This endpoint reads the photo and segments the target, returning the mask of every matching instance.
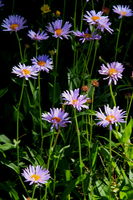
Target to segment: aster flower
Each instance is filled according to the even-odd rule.
[[[46,71],[48,74],[50,69],[51,71],[53,68],[53,62],[51,58],[48,57],[50,56],[44,55],[41,55],[37,56],[35,59],[35,57],[32,59],[31,59],[34,69],[35,67],[37,71]]]
[[[52,127],[51,128],[55,127],[57,129],[60,127],[66,127],[67,122],[68,123],[71,123],[70,119],[69,121],[70,118],[68,117],[68,113],[63,110],[60,108],[61,109],[57,108],[53,108],[49,110],[51,111],[47,113],[42,113],[42,119],[48,121],[50,123],[52,123]]]
[[[68,90],[62,93],[62,99],[66,102],[63,104],[67,105],[71,105],[79,111],[83,110],[81,109],[84,108],[88,109],[88,108],[87,104],[86,106],[85,104],[89,98],[86,97],[86,95],[80,95],[79,92],[79,88],[77,89],[68,91]]]
[[[112,129],[112,125],[115,124],[117,126],[118,123],[125,123],[125,122],[123,118],[127,117],[126,116],[126,114],[125,116],[126,112],[120,109],[119,110],[119,106],[116,107],[115,105],[112,110],[109,106],[110,105],[105,106],[107,105],[104,106],[105,114],[104,114],[100,108],[99,111],[101,112],[96,112],[96,114],[97,120],[101,120],[97,123],[97,125],[105,127],[109,126],[110,130]]]
[[[113,6],[113,12],[117,13],[118,15],[119,13],[119,18],[121,18],[125,16],[127,16],[128,17],[133,15],[133,11],[128,7],[130,6],[124,5],[116,5],[118,6]]]
[[[79,37],[79,40],[82,41],[83,44],[85,41],[95,40],[97,40],[101,39],[101,36],[100,35],[93,32],[94,33],[90,34],[87,28],[85,32],[81,32],[77,30],[78,31],[73,31],[73,34],[78,37]]]
[[[35,68],[31,66],[27,66],[24,64],[19,63],[18,67],[16,66],[13,67],[12,72],[13,73],[20,77],[21,78],[25,78],[27,80],[30,78],[36,79],[36,76],[38,76],[38,73]]]
[[[0,0],[0,7],[3,7],[4,5],[2,1]]]
[[[10,15],[8,18],[4,19],[2,25],[1,26],[6,29],[3,29],[3,31],[15,31],[16,32],[27,27],[28,26],[24,26],[24,25],[26,22],[26,20],[24,19],[25,18],[18,15]]]
[[[33,40],[35,40],[39,41],[48,39],[50,37],[47,35],[48,34],[43,31],[42,32],[38,31],[37,33],[32,30],[29,30],[27,35]]]
[[[53,37],[63,39],[63,37],[67,39],[68,39],[70,33],[70,29],[72,25],[67,21],[67,23],[66,21],[64,25],[63,26],[63,21],[58,19],[59,20],[54,21],[56,22],[48,23],[48,26],[46,27],[48,32],[51,32],[53,35]]]
[[[106,30],[110,33],[112,34],[113,30],[113,28],[112,30],[109,26],[112,24],[110,23],[108,18],[104,18],[100,20],[99,20],[97,25],[97,29],[101,30],[101,32],[105,32],[103,31]]]
[[[103,79],[106,80],[104,79],[109,79],[108,85],[109,83],[109,86],[112,82],[113,81],[116,86],[118,79],[119,77],[121,80],[122,76],[122,73],[124,69],[122,64],[118,62],[113,62],[109,64],[108,62],[106,67],[104,64],[102,64],[101,69],[102,70],[98,70],[99,73],[103,75],[107,75],[107,77]]]
[[[103,12],[101,11],[100,10],[97,14],[95,10],[91,10],[90,12],[88,11],[85,12],[88,13],[84,15],[84,19],[82,19],[86,21],[90,24],[97,25],[97,24],[99,21],[99,20],[108,18],[108,16],[102,16]]]
[[[50,175],[48,170],[46,169],[44,169],[40,166],[39,165],[35,167],[30,165],[29,164],[29,168],[28,166],[27,168],[23,170],[22,176],[26,179],[26,182],[31,182],[28,184],[32,185],[30,184],[34,184],[41,185],[47,183],[50,178]]]

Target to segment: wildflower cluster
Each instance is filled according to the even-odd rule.
[[[133,159],[129,157],[130,151],[127,144],[130,140],[132,121],[127,125],[129,119],[133,95],[130,95],[130,101],[127,101],[126,110],[119,108],[125,106],[117,100],[117,93],[126,90],[124,86],[119,86],[118,83],[126,84],[132,89],[131,84],[123,80],[125,78],[123,74],[126,70],[125,61],[130,43],[128,46],[124,59],[119,55],[125,46],[118,48],[122,22],[121,18],[133,16],[133,12],[128,5],[113,5],[112,9],[104,7],[98,11],[94,10],[94,4],[99,3],[87,0],[82,5],[82,18],[78,25],[76,15],[65,21],[65,17],[63,12],[58,10],[54,10],[47,4],[42,5],[40,9],[42,24],[37,21],[37,24],[30,27],[27,19],[20,15],[16,14],[10,15],[4,19],[1,24],[3,33],[7,32],[15,34],[18,44],[20,57],[20,61],[14,64],[10,72],[16,77],[12,80],[20,86],[23,79],[20,97],[16,106],[13,105],[13,119],[16,124],[16,137],[14,144],[4,146],[0,145],[0,149],[4,156],[3,163],[16,171],[28,197],[24,197],[24,199],[35,199],[34,197],[36,188],[46,184],[45,190],[42,186],[37,199],[48,199],[47,196],[53,199],[58,199],[60,192],[55,195],[56,187],[60,187],[61,181],[64,180],[64,172],[67,182],[75,188],[74,195],[71,189],[64,182],[65,192],[59,197],[65,199],[72,199],[77,198],[76,193],[78,190],[80,199],[90,199],[96,196],[96,198],[103,197],[99,188],[106,185],[105,190],[109,192],[107,198],[112,199],[121,196],[112,191],[113,179],[113,173],[118,175],[122,172],[113,167],[118,164],[113,161],[112,144],[112,132],[118,141],[120,143],[124,141],[125,145],[120,145],[126,159],[125,163]],[[109,37],[115,50],[112,55],[108,55],[108,62],[102,58],[105,50],[101,43],[106,34]],[[99,155],[100,161],[100,171],[105,165],[102,163],[107,162],[107,176],[102,183],[102,173],[97,179],[94,172],[97,166],[96,160]],[[104,131],[109,131],[109,138],[104,142],[110,145],[105,145],[103,141],[98,142],[97,131],[100,125]],[[5,151],[9,149],[16,149],[16,161],[8,164],[5,160]],[[115,29],[115,25],[109,14],[112,10],[112,16],[118,15],[117,21],[120,21],[118,34]],[[27,144],[25,151],[25,146],[21,149],[24,144],[20,142],[22,137],[30,137],[30,149]],[[33,191],[26,189],[25,182],[29,182],[29,185],[33,185]],[[0,144],[6,141],[11,142],[7,138],[0,135]],[[23,45],[23,41],[19,34],[19,30],[27,38]],[[25,161],[30,163],[27,168],[22,169],[22,173],[19,174],[21,167],[26,166]],[[102,87],[100,84],[100,79],[103,75],[105,82]],[[64,167],[58,180],[57,175],[60,171],[61,167]],[[73,59],[66,54],[66,50],[73,55]],[[4,1],[0,1],[0,8],[5,6]],[[33,125],[30,129],[23,127],[28,124]],[[71,148],[67,157],[65,152],[67,148]],[[70,49],[65,46],[67,42],[71,45]],[[116,36],[116,47],[113,40]],[[29,48],[21,48],[27,45],[27,41]],[[12,187],[10,197],[17,193],[12,193]],[[76,13],[76,6],[79,2],[76,1],[75,8]],[[25,180],[23,183],[20,174]],[[98,64],[100,59],[103,64]],[[92,7],[89,11],[84,9],[89,8]],[[74,166],[73,170],[67,170]],[[91,187],[95,182],[95,188]],[[119,158],[124,160],[123,155]],[[0,91],[0,95],[5,93]],[[14,96],[16,102],[17,95]],[[127,137],[126,142],[123,140]],[[104,158],[105,153],[108,155]],[[66,76],[68,78],[65,83]],[[58,137],[60,141],[58,145]],[[124,182],[126,176],[124,174]],[[77,134],[77,139],[74,135]],[[94,181],[91,180],[94,176]],[[122,136],[125,134],[129,136]]]

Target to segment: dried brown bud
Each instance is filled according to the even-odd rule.
[[[99,87],[99,82],[96,80],[92,80],[91,83],[94,87]]]
[[[90,88],[86,85],[85,85],[81,87],[81,90],[85,92],[87,92],[89,89]]]

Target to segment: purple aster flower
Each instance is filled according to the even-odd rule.
[[[105,106],[104,105],[105,115],[101,110],[102,109],[98,109],[101,111],[100,112],[96,112],[96,114],[97,120],[101,120],[97,123],[97,125],[105,127],[109,126],[110,130],[112,129],[112,125],[115,124],[117,126],[118,123],[123,123],[125,122],[123,118],[127,117],[126,116],[126,114],[125,116],[126,112],[119,109],[119,106],[116,107],[115,105],[112,110],[109,106],[109,105]]]
[[[85,32],[81,32],[77,30],[78,31],[73,31],[73,34],[78,37],[79,37],[79,40],[82,41],[83,44],[85,41],[95,40],[97,40],[101,39],[101,36],[100,35],[93,32],[94,33],[90,34],[87,28]]]
[[[118,62],[113,62],[109,64],[108,62],[106,67],[104,64],[102,64],[101,69],[102,70],[98,70],[99,73],[103,75],[107,75],[107,77],[103,79],[106,80],[104,79],[109,79],[108,85],[109,83],[109,86],[112,82],[113,81],[116,86],[118,79],[119,77],[121,80],[122,76],[122,73],[124,69],[122,64]]]
[[[36,34],[33,30],[29,30],[28,32],[28,36],[33,40],[35,40],[39,41],[48,39],[50,37],[47,35],[48,34],[43,31],[42,32],[38,31]]]
[[[28,26],[24,26],[24,25],[26,22],[26,20],[24,19],[25,18],[18,15],[10,15],[9,17],[4,20],[3,21],[2,25],[1,26],[6,29],[3,29],[3,31],[16,31],[16,32],[27,27]]]
[[[103,12],[101,11],[100,10],[97,14],[95,11],[96,10],[91,10],[90,12],[88,11],[85,12],[88,13],[83,16],[85,17],[84,20],[86,21],[90,24],[97,25],[97,24],[99,21],[99,20],[108,18],[108,16],[102,16]]]
[[[119,13],[119,18],[121,18],[125,16],[127,16],[128,17],[133,15],[133,12],[130,8],[129,10],[129,6],[125,5],[116,5],[118,6],[113,6],[113,12],[117,13],[118,15]]]
[[[67,122],[68,123],[71,123],[70,119],[69,121],[70,118],[68,117],[68,113],[64,112],[64,110],[58,108],[54,108],[49,110],[51,111],[47,113],[46,114],[42,113],[42,119],[48,121],[50,123],[52,123],[52,127],[51,128],[55,127],[57,129],[60,127],[66,127]]]
[[[104,18],[100,20],[99,20],[97,25],[97,29],[101,30],[103,33],[105,29],[106,30],[110,33],[112,34],[113,30],[113,28],[112,30],[109,26],[112,24],[110,23],[108,18]]]
[[[63,104],[67,105],[71,105],[79,111],[81,111],[82,108],[84,108],[88,109],[89,107],[86,105],[84,104],[90,99],[85,96],[87,95],[80,95],[79,92],[79,88],[77,89],[68,91],[68,90],[62,93],[62,99],[66,102]]]
[[[0,7],[3,7],[4,6],[3,1],[0,0]]]
[[[44,55],[40,55],[35,58],[31,59],[34,69],[35,67],[37,71],[46,71],[48,73],[50,72],[48,71],[53,69],[53,62],[51,58],[48,57],[50,56]]]
[[[30,78],[36,79],[36,76],[38,76],[38,73],[35,68],[31,66],[27,66],[24,64],[19,63],[18,67],[14,66],[12,70],[12,74],[13,73],[20,77],[20,78],[24,78],[23,77],[27,80]]]
[[[23,170],[22,176],[26,179],[26,182],[30,182],[30,185],[36,183],[34,184],[41,185],[47,183],[50,178],[49,170],[45,169],[40,166],[39,165],[35,167],[30,165],[29,164],[29,168],[28,166],[27,168]]]
[[[70,29],[72,25],[67,21],[67,23],[66,21],[64,25],[63,26],[63,21],[61,20],[56,20],[55,22],[49,23],[47,27],[47,31],[52,33],[53,35],[53,37],[63,39],[63,37],[67,39],[68,39],[68,37],[70,33]]]

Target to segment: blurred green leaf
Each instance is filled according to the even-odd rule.
[[[0,92],[0,98],[6,94],[8,90],[8,88],[3,88],[5,89],[1,89]]]

